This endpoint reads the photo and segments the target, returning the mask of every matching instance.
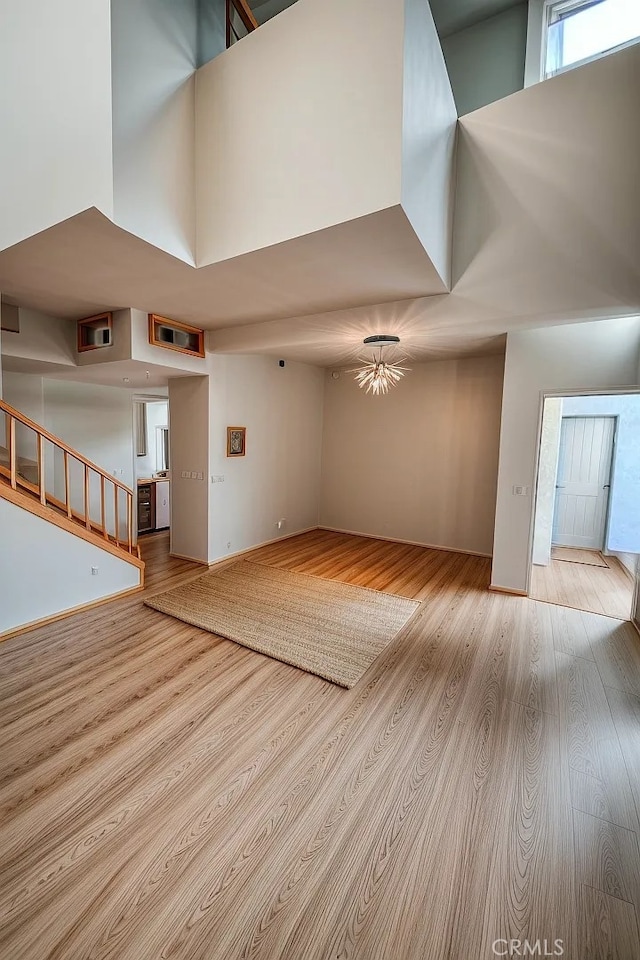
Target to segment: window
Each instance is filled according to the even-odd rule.
[[[545,57],[543,77],[547,78],[567,69],[592,60],[636,41],[640,38],[640,0],[546,0],[544,23],[546,29]]]
[[[202,358],[205,358],[204,341],[204,331],[198,328],[149,313],[149,342],[155,346],[163,347]]]
[[[169,430],[168,426],[158,426],[156,429],[156,472],[163,472],[168,470],[170,466],[169,457]]]
[[[640,0],[529,0],[529,9],[525,74],[525,87],[620,49],[640,40]]]

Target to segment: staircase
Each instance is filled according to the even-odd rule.
[[[54,524],[133,564],[143,571],[133,518],[134,495],[132,490],[75,450],[0,399],[0,496]],[[25,449],[36,450],[36,459],[24,454]]]

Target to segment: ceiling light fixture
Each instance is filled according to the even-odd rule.
[[[364,366],[348,371],[356,374],[355,378],[361,388],[374,395],[382,395],[388,393],[390,387],[396,385],[410,368],[399,366],[406,358],[401,359],[395,363],[391,363],[383,359],[383,347],[399,344],[401,338],[391,335],[374,335],[366,338],[363,342],[365,346],[374,346],[374,351],[372,359],[360,358]],[[378,348],[377,356],[375,348]]]

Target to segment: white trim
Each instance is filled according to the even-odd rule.
[[[544,18],[544,0],[528,0],[528,17],[525,61],[524,84],[525,88],[540,82],[544,76],[544,57],[546,53],[544,41],[544,36],[546,32]]]
[[[271,545],[278,542],[283,541],[320,529],[317,524],[288,534],[258,543],[252,546],[239,551],[232,552],[209,562],[204,562],[207,566],[211,567],[225,562],[229,560],[252,552],[265,546]],[[196,562],[203,563],[203,561],[193,561]],[[175,554],[170,555],[175,556]]]
[[[492,554],[459,548],[450,547],[417,541],[371,534],[363,532],[323,525],[319,525],[316,529],[348,535],[383,541],[416,546],[439,551],[473,556],[490,559],[492,558]]]
[[[187,561],[192,562],[205,567],[209,566],[208,561],[200,559],[195,558],[187,555],[177,553],[173,551],[169,551],[169,556],[173,558]],[[166,533],[166,529],[163,531],[158,531]],[[141,536],[146,537],[146,535],[144,534]]]

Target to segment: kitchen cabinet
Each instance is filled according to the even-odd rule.
[[[149,532],[155,529],[155,484],[149,482],[145,483],[138,483],[137,490],[137,505],[138,527],[138,533],[142,533]]]
[[[155,496],[155,529],[167,529],[170,525],[170,480],[164,480],[155,482],[156,495]]]
[[[151,478],[137,480],[137,503],[138,533],[142,534],[158,530],[170,528],[170,480],[161,478]]]

